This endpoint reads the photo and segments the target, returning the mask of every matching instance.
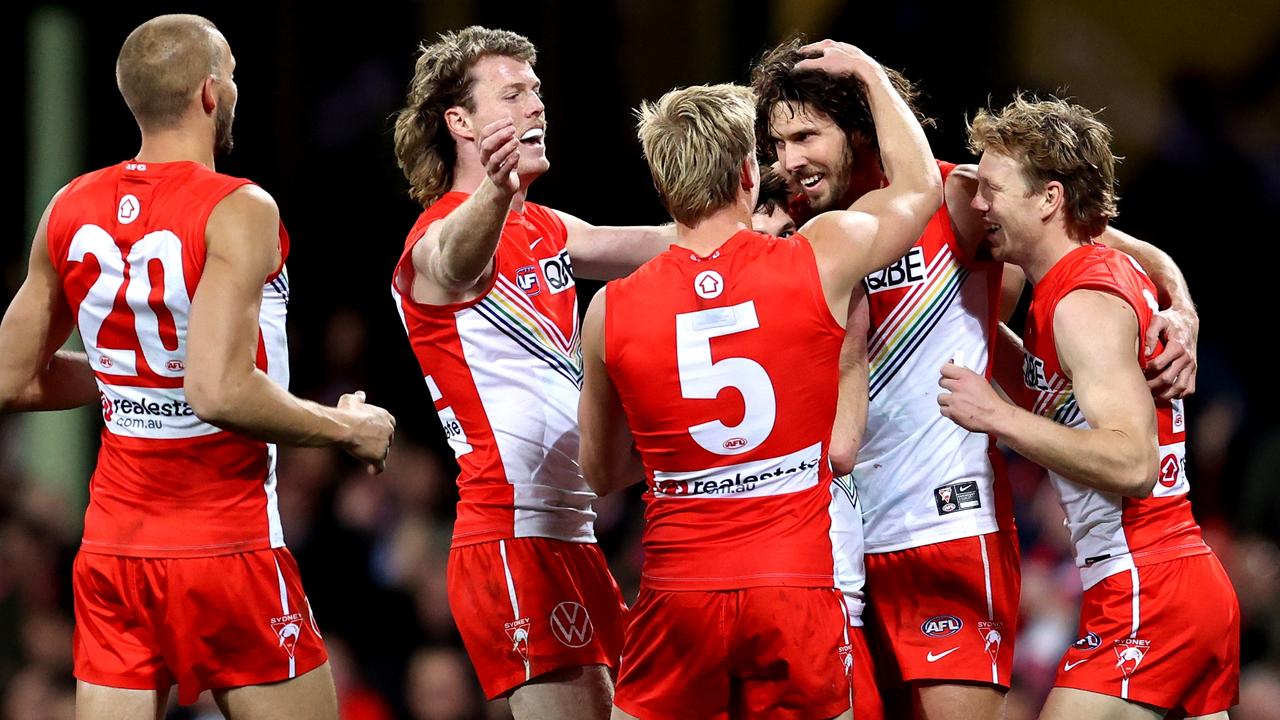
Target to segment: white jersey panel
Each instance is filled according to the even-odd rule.
[[[514,486],[514,537],[547,537],[573,542],[594,542],[594,512],[590,506],[596,496],[584,482],[578,463],[579,441],[577,418],[579,387],[574,381],[573,367],[567,368],[563,357],[541,357],[550,353],[542,346],[531,351],[531,340],[522,335],[519,328],[506,325],[482,303],[455,313],[455,320],[466,363],[488,419],[508,482]],[[576,367],[580,383],[581,357],[578,349]],[[567,365],[575,364],[571,352]]]
[[[267,361],[267,373],[271,380],[287,390],[290,382],[290,372],[286,323],[289,292],[287,270],[282,267],[280,273],[264,287],[259,319],[260,330]],[[267,498],[266,507],[271,547],[285,547],[284,534],[278,507],[277,480],[278,451],[275,444],[268,444],[269,463],[267,479],[264,488]]]
[[[854,473],[865,524],[866,552],[888,552],[992,532],[999,529],[988,435],[969,432],[941,415],[936,402],[940,367],[955,360],[983,375],[988,365],[988,323],[993,314],[988,295],[988,271],[965,269],[944,245],[927,268],[926,275],[877,327],[869,343],[870,389],[867,428]]]
[[[862,615],[865,605],[864,589],[866,577],[864,551],[863,520],[857,490],[854,486],[851,474],[833,478],[831,485],[832,502],[830,507],[831,521],[830,535],[833,553],[833,565],[836,588],[841,591],[851,625],[857,627],[863,626]]]

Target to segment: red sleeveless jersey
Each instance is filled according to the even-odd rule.
[[[608,284],[605,329],[606,367],[618,392],[648,478],[642,584],[657,590],[716,590],[766,586],[829,587],[833,586],[829,507],[831,472],[826,456],[835,412],[839,354],[844,330],[830,312],[823,294],[812,248],[803,236],[782,239],[743,230],[705,258],[675,245],[628,277]]]
[[[1155,400],[1159,447],[1159,478],[1150,497],[1141,499],[1123,497],[1080,485],[1051,471],[1050,476],[1060,494],[1085,588],[1110,575],[1134,567],[1210,552],[1192,515],[1185,463],[1186,429],[1181,400]],[[1132,258],[1107,246],[1091,244],[1075,249],[1057,262],[1035,286],[1025,334],[1024,381],[1034,401],[1027,409],[1069,427],[1089,427],[1077,404],[1072,383],[1061,370],[1053,333],[1053,318],[1059,301],[1074,290],[1093,290],[1114,295],[1127,302],[1138,316],[1138,339],[1143,338],[1158,306],[1155,287]]]
[[[83,551],[145,557],[196,557],[281,547],[285,544],[276,507],[274,446],[221,430],[198,419],[183,392],[188,314],[205,261],[205,225],[215,205],[249,180],[222,175],[194,162],[146,163],[129,161],[81,176],[69,183],[50,211],[47,233],[48,250],[81,335],[102,396],[103,431],[86,514]],[[284,322],[289,287],[282,263],[288,251],[288,234],[280,227],[282,266],[264,281],[257,364],[280,384],[288,385],[288,364]]]

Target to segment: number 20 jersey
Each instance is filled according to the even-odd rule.
[[[675,245],[626,278],[608,283],[605,322],[605,365],[617,389],[648,479],[642,586],[657,590],[719,590],[766,586],[833,587],[829,505],[831,474],[827,454],[835,410],[839,351],[845,331],[830,312],[821,287],[812,248],[802,236],[783,239],[742,230],[705,258]]]
[[[68,185],[51,209],[47,230],[47,246],[100,388],[104,426],[86,514],[83,551],[142,557],[200,557],[282,547],[284,542],[276,504],[275,447],[204,423],[195,414],[184,393],[188,313],[205,264],[205,227],[211,211],[223,198],[250,181],[220,174],[194,162],[146,163],[129,161],[78,177]],[[288,235],[280,226],[281,267],[264,280],[256,364],[282,386],[288,386],[288,367],[285,322],[288,286],[282,263],[288,251]]]

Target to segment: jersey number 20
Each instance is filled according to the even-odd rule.
[[[97,225],[84,225],[76,232],[70,244],[68,260],[82,263],[89,254],[95,257],[101,269],[80,306],[77,322],[92,367],[103,375],[138,376],[136,352],[132,350],[99,347],[99,335],[113,308],[121,285],[125,285],[125,299],[134,318],[134,328],[147,365],[154,374],[163,377],[181,377],[184,373],[186,322],[190,303],[186,291],[179,238],[169,230],[152,231],[132,245],[125,258],[110,234]],[[172,318],[173,326],[162,334],[159,316],[152,303],[162,305]],[[167,348],[163,335],[169,335]]]

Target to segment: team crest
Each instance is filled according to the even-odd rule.
[[[270,624],[278,639],[279,647],[284,648],[290,658],[294,657],[296,646],[304,626],[302,622],[303,618],[301,613],[294,613],[286,616],[272,618]]]
[[[1120,670],[1126,679],[1130,678],[1138,669],[1151,647],[1151,641],[1132,638],[1115,641],[1113,648],[1117,657],[1116,667]]]
[[[988,653],[993,663],[996,663],[1002,641],[1002,631],[1004,627],[1004,623],[1000,621],[979,621],[977,628],[984,641],[984,651]]]
[[[512,651],[519,655],[526,664],[529,659],[528,646],[530,619],[526,617],[504,624],[504,630],[512,645]]]
[[[847,678],[852,679],[854,662],[852,644],[843,644],[838,649],[838,654],[845,674]]]

